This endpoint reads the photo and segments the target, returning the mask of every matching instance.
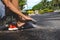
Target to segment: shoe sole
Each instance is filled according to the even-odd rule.
[[[18,28],[10,28],[7,30],[18,30]]]

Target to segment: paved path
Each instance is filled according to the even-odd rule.
[[[58,12],[57,14],[56,13],[50,14],[38,15],[30,16],[37,20],[37,24],[35,24],[39,26],[39,28],[35,27],[37,28],[27,29],[23,31],[17,31],[19,30],[15,31],[0,31],[0,40],[60,40],[60,14]]]
[[[54,14],[52,13],[50,14],[45,14],[41,15],[35,14],[37,15],[32,16],[36,21],[37,19],[37,25],[40,26],[41,29],[41,27],[48,28],[60,29],[60,14],[58,13],[56,14],[55,12]]]

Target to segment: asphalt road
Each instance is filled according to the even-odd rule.
[[[18,31],[20,30],[14,31],[0,31],[0,40],[60,40],[60,14],[58,13],[51,13],[47,14],[43,14],[43,15],[38,14],[31,16],[33,18],[37,20],[37,23],[35,25],[39,26],[38,27],[30,29],[27,29],[23,31]]]
[[[43,15],[37,14],[31,17],[34,18],[37,22],[37,24],[35,25],[37,25],[41,28],[51,28],[56,29],[60,29],[60,13],[50,13],[46,14],[41,14]]]

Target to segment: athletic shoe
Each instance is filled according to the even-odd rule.
[[[14,25],[11,24],[8,29],[9,30],[18,30],[18,28]]]

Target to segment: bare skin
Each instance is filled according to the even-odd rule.
[[[3,0],[3,1],[8,8],[20,16],[27,20],[32,20],[32,18],[28,17],[23,14],[22,13],[22,12],[18,10],[19,9],[15,7],[10,1],[11,0]]]
[[[13,5],[20,11],[21,11],[18,4],[18,0],[11,0]],[[17,24],[18,27],[22,27],[25,23],[25,22],[18,21]],[[24,19],[23,17],[22,19]],[[21,16],[20,15],[20,17],[21,17]]]
[[[24,15],[19,8],[18,1],[19,0],[3,0],[3,1],[8,8],[20,16],[24,19],[26,20],[30,20],[33,19],[29,17]],[[18,21],[17,24],[19,26],[21,26],[25,24],[26,23],[22,22]],[[11,1],[12,1],[12,2],[11,3]]]

